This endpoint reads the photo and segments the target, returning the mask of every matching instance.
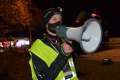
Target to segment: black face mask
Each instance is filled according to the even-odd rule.
[[[56,30],[55,30],[57,26],[61,25],[61,23],[59,21],[58,23],[50,24],[49,22],[48,26],[48,30],[53,33],[56,33]]]

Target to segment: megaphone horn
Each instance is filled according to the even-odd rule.
[[[100,21],[96,21],[98,20],[91,18],[93,19],[89,19],[86,21],[85,22],[82,26],[78,27],[67,27],[63,25],[61,26],[57,26],[55,30],[56,30],[56,32],[59,37],[67,39],[76,41],[76,42],[80,43],[80,45],[84,52],[89,53],[95,52],[98,48],[101,42],[102,38],[102,31],[101,26],[99,22]]]

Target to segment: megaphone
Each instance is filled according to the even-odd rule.
[[[62,38],[70,40],[73,40],[79,43],[82,50],[86,53],[92,53],[96,51],[99,47],[102,40],[102,28],[99,21],[97,19],[91,18],[87,20],[86,20],[82,26],[76,27],[67,27],[63,25],[61,26],[57,26],[55,29],[57,35]]]

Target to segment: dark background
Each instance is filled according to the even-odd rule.
[[[106,27],[108,31],[110,36],[120,36],[120,30],[119,32],[120,28],[119,23],[120,23],[119,18],[120,20],[120,14],[119,16],[120,12],[119,5],[120,5],[118,0],[34,0],[35,4],[43,11],[43,10],[48,8],[51,7],[57,7],[59,6],[63,8],[63,13],[64,11],[63,15],[64,23],[67,25],[71,25],[72,23],[75,19],[78,14],[81,10],[84,10],[89,13],[90,12],[93,10],[97,10],[100,15],[102,16],[103,19],[104,17],[104,23],[107,24],[103,27]]]

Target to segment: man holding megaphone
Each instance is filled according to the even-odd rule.
[[[72,56],[71,55],[74,51],[73,47],[72,49],[71,42],[69,41],[65,41],[67,40],[66,33],[63,32],[66,32],[67,28],[63,28],[66,26],[61,25],[62,23],[62,18],[61,9],[49,8],[51,9],[48,9],[43,12],[43,17],[44,21],[43,25],[46,26],[43,28],[45,31],[42,36],[38,36],[36,40],[34,41],[29,50],[31,57],[30,61],[29,61],[31,69],[32,75],[32,79],[35,80],[78,80],[78,79],[75,68]],[[64,33],[61,33],[62,32]]]

